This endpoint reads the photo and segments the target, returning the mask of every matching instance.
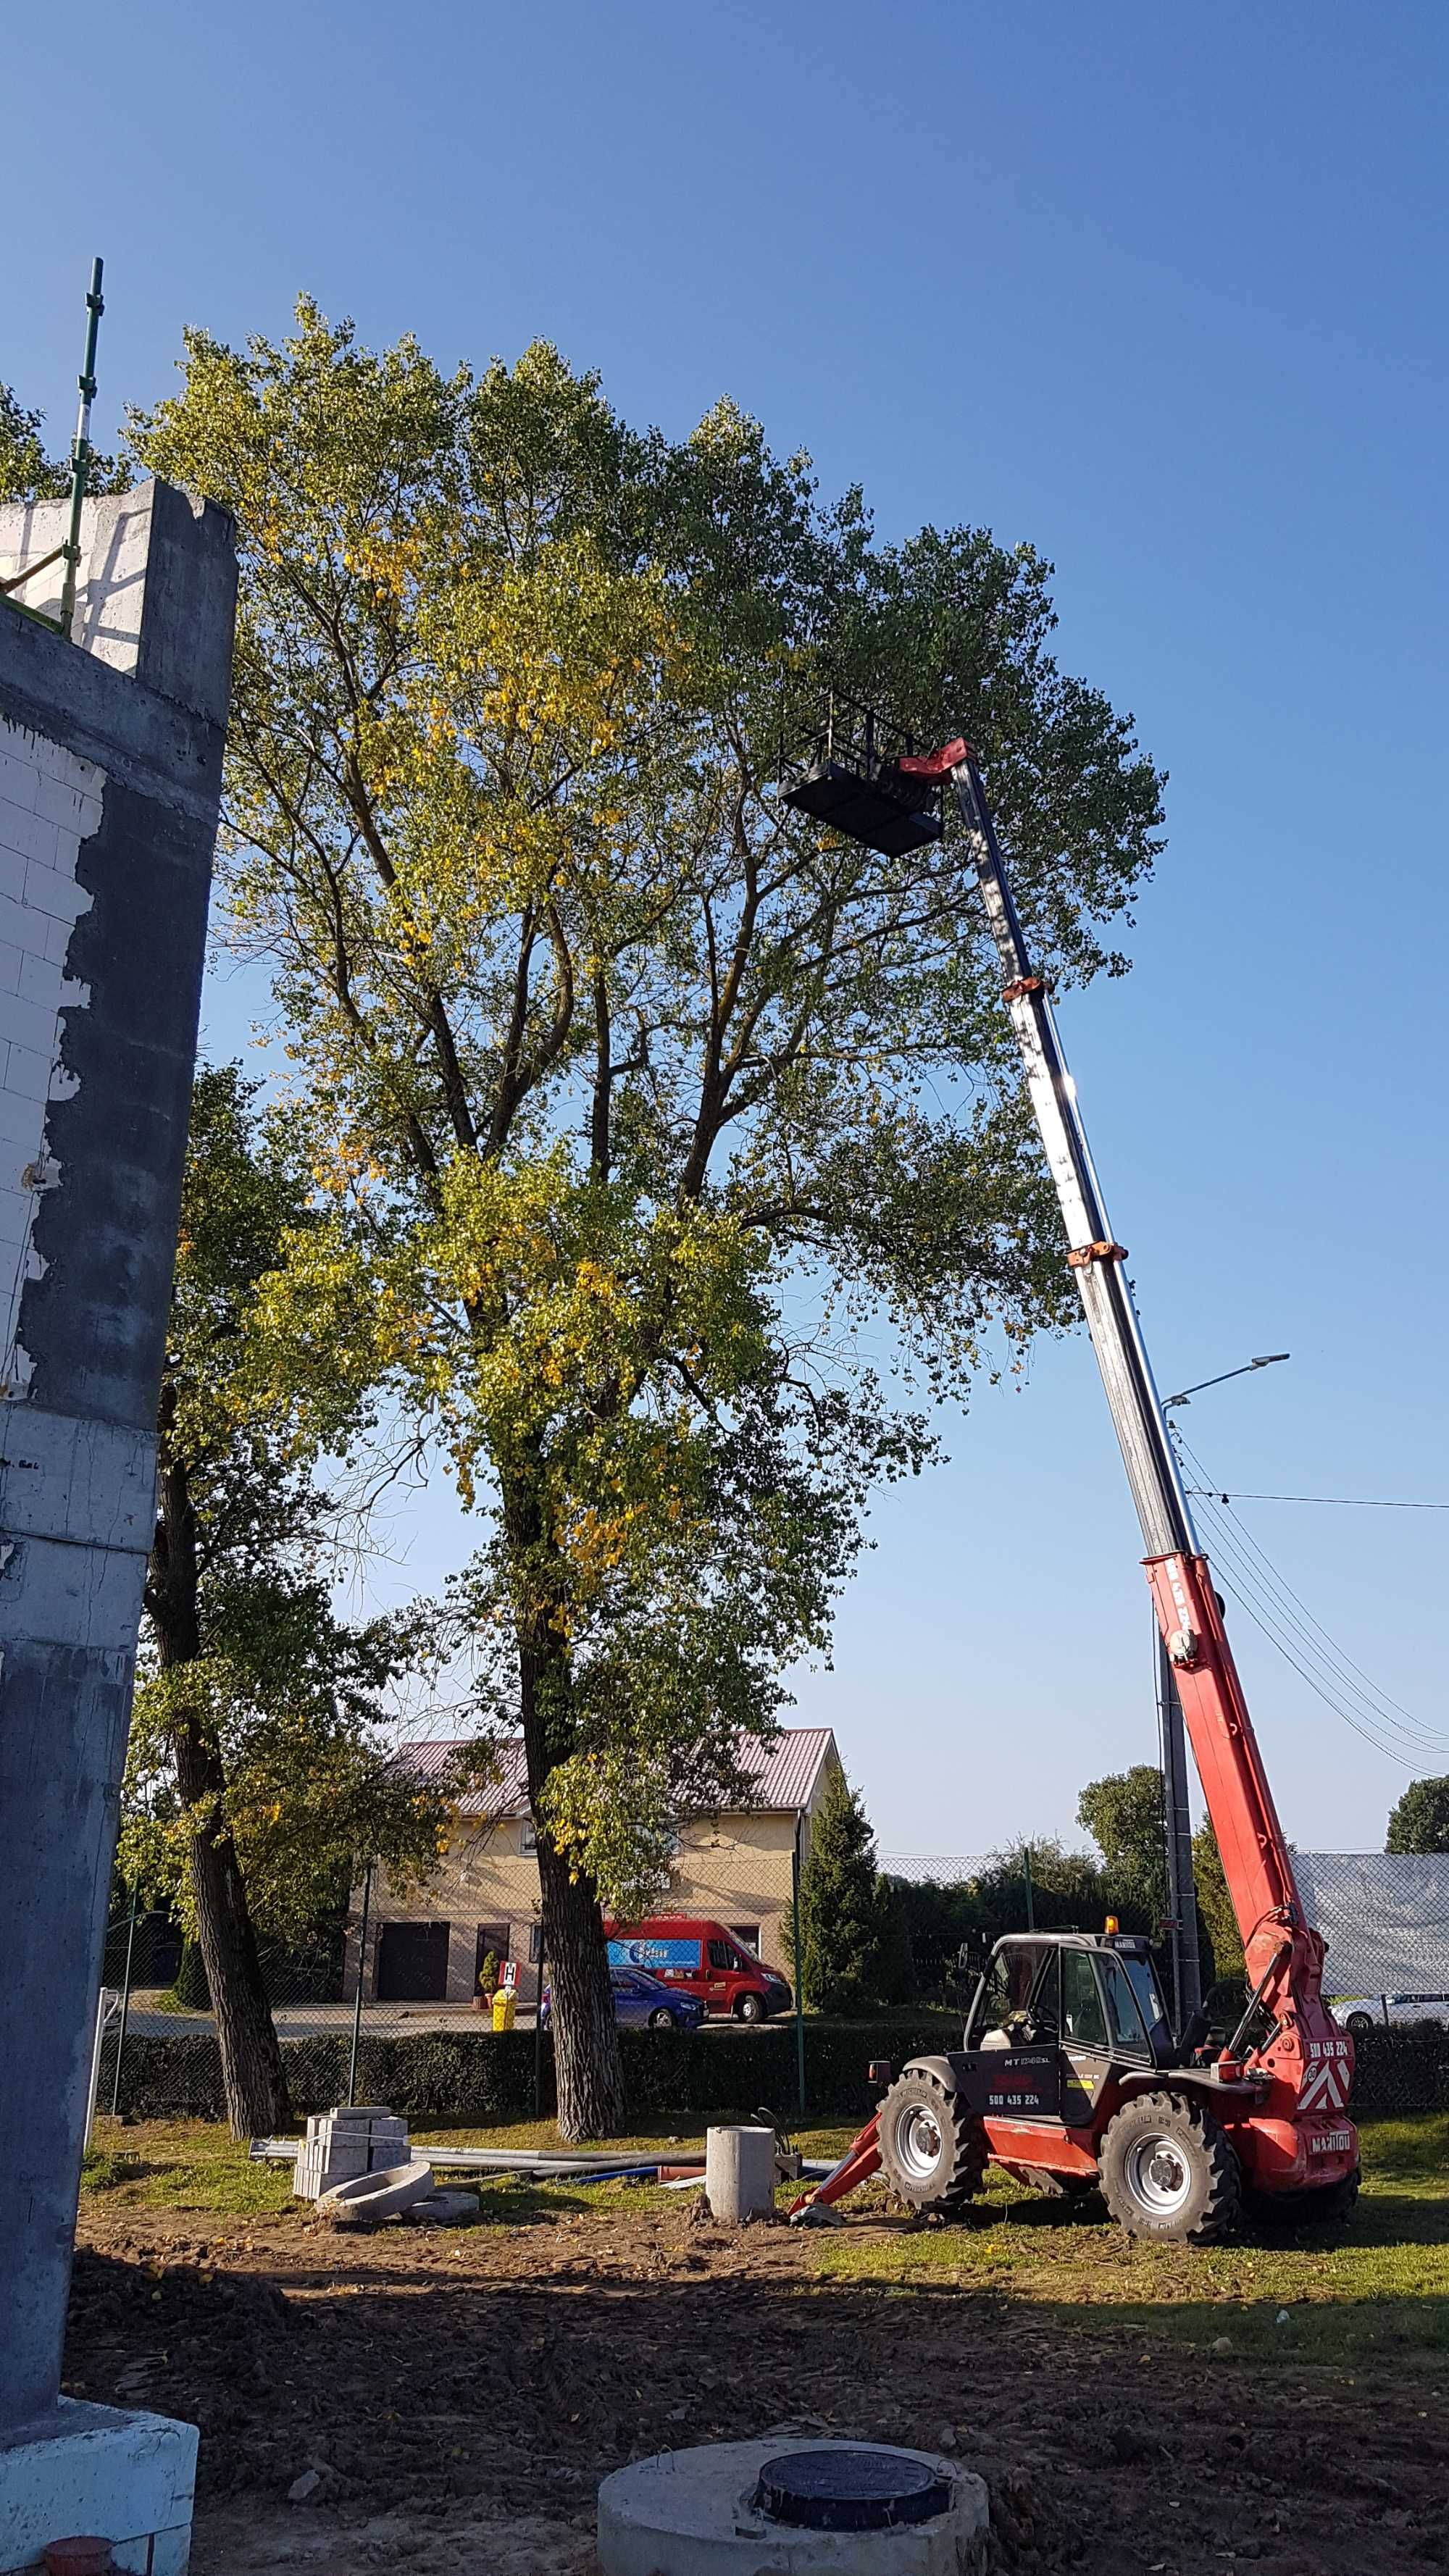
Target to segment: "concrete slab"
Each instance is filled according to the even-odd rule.
[[[0,2433],[0,2576],[38,2569],[47,2544],[78,2534],[104,2534],[112,2543],[115,2566],[127,2576],[187,2576],[198,2439],[197,2427],[147,2412],[121,2410],[60,2398],[53,2414]]]

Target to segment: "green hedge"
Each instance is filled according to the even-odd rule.
[[[635,2119],[660,2126],[731,2118],[766,2104],[788,2119],[797,2113],[796,2058],[792,2023],[769,2028],[707,2033],[624,2031],[619,2034],[630,2113]],[[411,2120],[484,2126],[533,2115],[535,2035],[516,2031],[362,2038],[358,2070],[358,2098],[385,2103]],[[865,2119],[876,2104],[865,2070],[873,2057],[902,2062],[959,2044],[959,2020],[918,2014],[864,2023],[806,2020],[806,2100],[810,2116]],[[127,2037],[119,2106],[131,2118],[221,2118],[224,2110],[217,2045],[211,2036]],[[1357,2036],[1354,2111],[1362,2116],[1449,2108],[1449,2033],[1434,2025],[1416,2025]],[[295,2111],[327,2109],[346,2097],[350,2037],[342,2034],[281,2044]],[[543,2113],[555,2108],[551,2040],[545,2035],[542,2052]],[[104,2069],[102,2099],[109,2098],[110,2065]]]
[[[712,2034],[624,2031],[619,2034],[630,2113],[638,2120],[687,2123],[748,2113],[765,2103],[787,2117],[797,2110],[797,2079],[793,2023]],[[358,2061],[358,2099],[382,2102],[413,2121],[450,2121],[482,2126],[533,2114],[535,2043],[531,2029],[507,2033],[435,2033],[403,2038],[363,2036]],[[806,2020],[806,2100],[813,2115],[867,2118],[876,2099],[865,2072],[871,2058],[904,2059],[959,2044],[959,2018],[915,2015],[868,2024]],[[129,2119],[224,2117],[218,2046],[213,2036],[127,2037],[119,2106]],[[282,2043],[281,2052],[296,2113],[327,2109],[346,2097],[350,2037],[343,2034]],[[544,2114],[555,2108],[551,2039],[545,2034],[541,2055]],[[103,2100],[111,2082],[110,2065],[104,2071]]]
[[[1351,2107],[1356,2115],[1388,2114],[1449,2108],[1449,2031],[1434,2023],[1415,2023],[1354,2034],[1355,2062],[1354,2096]]]

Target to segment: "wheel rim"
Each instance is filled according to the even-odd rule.
[[[1190,2163],[1179,2142],[1168,2133],[1152,2132],[1134,2142],[1125,2161],[1128,2187],[1138,2204],[1153,2216],[1164,2218],[1178,2215],[1191,2196],[1193,2179]]]
[[[933,2111],[923,2103],[910,2106],[895,2127],[895,2151],[902,2170],[913,2180],[928,2181],[934,2175],[942,2153],[943,2135],[940,2123]]]
[[[652,2015],[653,2026],[657,2028],[672,2027],[674,2018],[672,2012],[665,2008],[661,2008]]]

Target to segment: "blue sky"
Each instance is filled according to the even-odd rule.
[[[107,257],[98,428],[166,388],[184,323],[280,333],[300,287],[379,342],[410,328],[443,361],[509,356],[540,334],[601,372],[620,409],[680,433],[724,390],[762,418],[777,448],[809,448],[826,492],[860,478],[885,535],[967,519],[1054,559],[1062,661],[1106,688],[1168,772],[1169,846],[1131,934],[1134,973],[1066,1005],[1062,1030],[1164,1388],[1276,1349],[1292,1363],[1199,1398],[1183,1424],[1228,1490],[1449,1499],[1444,1372],[1444,980],[1445,130],[1449,18],[1433,1],[1169,10],[1131,0],[1035,0],[1030,7],[553,0],[548,8],[257,1],[239,13],[75,0],[61,60],[42,12],[9,28],[11,237],[0,301],[0,373],[68,435],[86,263]],[[800,1677],[799,1714],[833,1723],[888,1852],[973,1853],[1012,1833],[1070,1830],[1082,1781],[1153,1753],[1149,1614],[1134,1525],[1089,1350],[1083,1335],[1037,1352],[1024,1388],[975,1389],[943,1470],[876,1508],[873,1550],[841,1611],[834,1671]],[[1417,1767],[1449,1770],[1441,1623],[1449,1515],[1243,1503],[1240,1517],[1309,1611],[1431,1738]],[[1231,1622],[1286,1826],[1305,1846],[1374,1847],[1406,1771],[1358,1738],[1234,1609]],[[431,1582],[468,1544],[444,1499],[394,1527],[388,1584]],[[211,1043],[235,1045],[247,1011],[235,986],[208,1001]]]

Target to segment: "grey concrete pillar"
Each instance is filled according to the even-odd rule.
[[[760,2126],[710,2127],[706,2133],[705,2197],[712,2217],[731,2225],[774,2212],[776,2139],[773,2132]]]
[[[237,568],[231,520],[160,483],[88,508],[75,642],[0,601],[0,1378],[0,2138],[1,2432],[49,2413],[57,2398],[86,2108],[87,2082],[145,1567],[155,1519],[155,1425],[188,1118],[229,683]],[[0,510],[0,573],[56,542],[43,509]]]

